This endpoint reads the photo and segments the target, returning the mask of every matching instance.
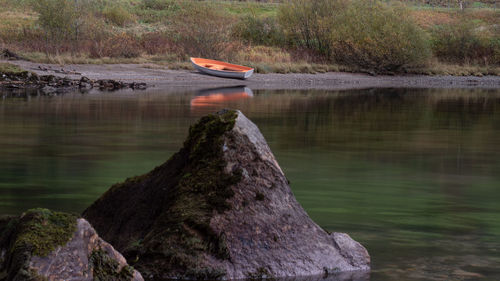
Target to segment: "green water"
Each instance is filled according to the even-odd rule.
[[[165,161],[180,148],[190,125],[203,115],[225,107],[237,108],[258,125],[290,181],[294,193],[311,217],[325,229],[347,233],[367,247],[372,257],[372,280],[500,280],[500,90],[440,90],[381,89],[334,92],[322,91],[254,91],[254,97],[210,102],[198,107],[190,103],[197,93],[166,93],[158,90],[93,94],[71,94],[53,97],[7,98],[0,100],[0,214],[19,214],[28,208],[41,207],[80,213],[112,184],[126,178],[146,172]]]

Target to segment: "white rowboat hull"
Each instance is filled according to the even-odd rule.
[[[191,62],[194,68],[199,71],[203,73],[215,76],[228,78],[232,78],[245,79],[249,77],[253,74],[254,70],[255,69],[251,69],[246,71],[234,71],[220,70],[212,69],[205,67],[202,66],[196,63],[191,58]]]

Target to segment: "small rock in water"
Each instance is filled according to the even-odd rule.
[[[56,212],[45,209],[32,209],[17,217],[0,218],[0,272],[1,280],[79,280],[83,281],[100,280],[128,280],[139,281],[143,280],[141,274],[128,265],[124,257],[109,244],[100,238],[90,224],[85,220],[69,214]]]

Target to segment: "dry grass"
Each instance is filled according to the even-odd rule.
[[[292,62],[291,55],[287,51],[277,47],[257,46],[252,46],[241,49],[235,56],[235,61],[242,62],[268,63],[288,63]]]
[[[489,66],[467,65],[450,64],[434,61],[424,68],[416,69],[411,70],[409,73],[417,74],[430,75],[440,75],[463,76],[477,76],[479,77],[489,75],[500,76],[500,67],[496,66]]]
[[[249,62],[244,64],[254,68],[256,73],[260,73],[264,74],[269,73],[278,73],[282,74],[293,73],[307,73],[311,74],[331,72],[360,72],[356,69],[348,66],[328,64],[319,64],[303,62],[276,63],[271,64],[267,63],[259,63]]]
[[[136,64],[147,63],[153,63],[153,56],[148,56],[146,55],[138,57],[131,58],[119,57],[107,57],[93,58],[86,54],[74,54],[66,53],[53,55],[40,52],[20,52],[19,54],[23,57],[31,61],[42,63],[59,64],[59,65],[70,64],[109,64],[132,63]]]
[[[175,70],[195,70],[190,62],[172,62],[167,64],[168,69]]]
[[[479,22],[485,25],[492,25],[500,23],[500,10],[488,9],[467,9],[463,11],[452,9],[415,9],[411,11],[411,15],[416,22],[422,27],[428,29],[434,26],[458,23],[466,21],[474,21]]]
[[[488,25],[499,24],[500,22],[500,9],[470,9],[462,13],[464,18],[468,20],[474,20],[483,22],[483,23]]]
[[[423,10],[415,10],[411,12],[411,15],[414,19],[418,25],[424,28],[429,28],[435,25],[450,24],[458,20],[449,13],[441,11]]]

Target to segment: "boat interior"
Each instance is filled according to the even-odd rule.
[[[207,63],[203,64],[203,63],[199,65],[210,69],[218,70],[229,71],[241,72],[245,72],[245,70],[240,70],[227,67],[226,66],[213,64]]]

